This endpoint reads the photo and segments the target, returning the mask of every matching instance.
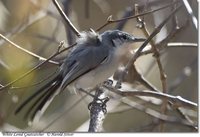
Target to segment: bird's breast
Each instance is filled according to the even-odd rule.
[[[119,65],[118,59],[113,56],[110,56],[101,64],[92,70],[76,80],[75,85],[77,88],[81,88],[85,89],[89,88],[93,88],[97,85],[108,79],[108,78],[112,76],[117,69]]]

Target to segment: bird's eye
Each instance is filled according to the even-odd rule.
[[[127,40],[128,37],[125,35],[124,35],[121,37],[125,40]]]

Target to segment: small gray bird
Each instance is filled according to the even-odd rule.
[[[61,66],[58,75],[43,86],[41,88],[28,98],[16,109],[15,114],[21,111],[32,99],[37,97],[37,100],[33,104],[28,110],[24,117],[26,117],[31,114],[30,118],[33,119],[38,111],[43,110],[48,106],[55,96],[66,88],[69,84],[73,84],[76,89],[80,89],[80,88],[84,89],[93,88],[107,79],[114,74],[121,62],[121,57],[128,52],[130,43],[137,42],[141,42],[145,40],[144,38],[137,38],[125,32],[117,30],[110,30],[106,31],[100,35],[92,31],[82,33],[80,38],[78,38],[77,42],[77,46],[69,53],[64,62]]]

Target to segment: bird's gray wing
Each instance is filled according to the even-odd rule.
[[[64,63],[62,67],[63,71],[63,76],[64,74],[63,80],[61,86],[61,91],[72,82],[81,76],[89,72],[100,65],[108,56],[108,50],[100,45],[98,46],[85,46],[79,47],[72,52]]]

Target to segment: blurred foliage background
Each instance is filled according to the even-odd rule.
[[[14,115],[14,111],[18,105],[46,82],[50,79],[48,76],[52,75],[59,66],[49,63],[12,85],[14,87],[25,87],[23,88],[12,88],[5,91],[0,91],[0,131],[51,131],[84,132],[88,130],[89,112],[87,106],[91,101],[91,97],[84,97],[85,93],[79,93],[75,94],[67,90],[60,95],[56,97],[43,116],[39,120],[35,120],[33,123],[23,118],[26,109],[17,115]],[[42,57],[47,58],[57,51],[60,41],[64,40],[67,46],[75,42],[76,36],[71,32],[70,28],[65,26],[61,17],[51,0],[0,0],[0,33],[21,47],[30,51]],[[198,31],[193,22],[191,16],[187,11],[186,6],[183,6],[163,28],[159,34],[154,38],[154,42],[163,44],[162,41],[166,39],[169,34],[174,33],[166,42],[167,46],[160,51],[162,64],[167,76],[167,83],[168,93],[175,96],[180,96],[193,102],[198,103],[198,68],[197,61],[198,53],[197,49],[198,35]],[[95,0],[58,0],[67,15],[80,32],[91,28],[95,30],[106,22],[108,16],[112,15],[113,19],[119,19],[128,16],[134,15],[134,5],[139,4],[139,13],[141,13],[164,6],[175,1],[175,0]],[[159,132],[159,119],[149,115],[144,111],[138,110],[136,105],[131,107],[123,102],[123,98],[116,97],[116,95],[110,94],[111,98],[107,105],[108,113],[105,118],[103,126],[104,132]],[[5,85],[21,76],[26,72],[41,62],[41,60],[18,49],[2,39],[0,39],[0,82],[1,86]],[[158,89],[162,90],[161,82],[157,65],[152,53],[136,59],[136,68],[144,77],[147,80]],[[149,31],[152,32],[170,13],[175,5],[149,14],[142,17],[144,20]],[[138,25],[136,19],[132,19],[127,21],[110,24],[101,30],[100,33],[109,29],[120,29],[130,33],[136,36],[145,37]],[[132,101],[151,109],[160,111],[162,101],[152,97],[139,97],[137,96],[128,98]],[[188,126],[179,123],[165,122],[165,132],[192,132],[196,131],[194,127]],[[184,114],[197,124],[198,120],[197,114],[198,110],[195,109],[180,107]],[[130,80],[123,83],[132,89],[145,89],[145,87],[138,83],[131,74]],[[193,0],[188,2],[196,19],[198,15],[198,5],[197,0]],[[182,118],[174,109],[168,107],[167,115],[174,116]],[[65,52],[52,60],[61,62],[67,53]],[[128,53],[124,60],[130,59],[132,53]],[[141,45],[137,44],[133,48],[135,49]],[[183,0],[177,0],[183,4]],[[39,83],[34,86],[30,86],[35,83]]]

